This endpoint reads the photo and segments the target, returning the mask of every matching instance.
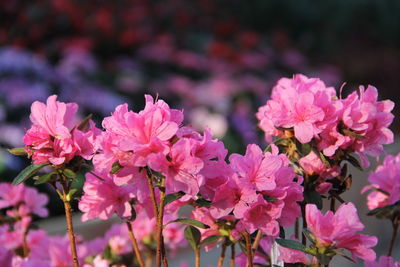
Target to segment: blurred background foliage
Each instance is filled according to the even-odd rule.
[[[0,11],[0,125],[0,173],[2,181],[10,180],[29,162],[9,155],[5,148],[22,146],[22,136],[30,124],[28,116],[31,103],[36,100],[44,101],[49,94],[59,94],[61,101],[79,103],[82,117],[92,112],[99,128],[103,116],[108,116],[118,104],[127,102],[134,111],[143,107],[143,93],[157,94],[175,108],[184,109],[187,122],[200,129],[210,127],[216,136],[223,139],[231,152],[243,152],[246,143],[265,144],[254,116],[258,107],[264,103],[277,79],[297,73],[318,77],[338,89],[345,81],[344,94],[360,84],[371,84],[377,87],[383,100],[389,98],[395,102],[399,100],[398,75],[400,68],[400,2],[396,0],[327,0],[323,1],[301,0],[278,1],[254,0],[192,0],[151,0],[82,1],[78,0],[2,0]],[[51,214],[57,214],[63,210],[51,201]],[[396,118],[392,130],[397,134],[400,126]],[[44,185],[41,190],[51,192]],[[399,107],[394,112],[399,116]]]

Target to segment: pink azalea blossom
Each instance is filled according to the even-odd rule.
[[[8,183],[0,183],[0,209],[4,208],[15,207],[18,212],[13,215],[25,217],[34,214],[35,214],[41,217],[45,217],[48,216],[48,212],[45,206],[48,202],[48,198],[47,195],[39,193],[37,189],[28,187],[22,184],[15,186]]]
[[[281,202],[278,205],[268,202],[260,195],[258,195],[257,201],[250,204],[249,207],[245,212],[243,218],[241,222],[250,234],[254,232],[258,229],[262,231],[265,234],[271,236],[277,236],[279,233],[279,224],[277,220],[281,215],[282,209],[285,203]]]
[[[273,89],[271,99],[267,101],[266,105],[260,108],[257,117],[260,121],[260,126],[265,132],[267,140],[271,140],[271,135],[281,135],[281,132],[277,131],[276,127],[293,128],[295,137],[302,143],[309,143],[313,137],[317,135],[330,123],[335,120],[337,108],[331,99],[336,95],[335,90],[331,87],[326,87],[324,83],[320,80],[315,78],[307,78],[306,76],[298,74],[291,79],[285,78],[280,79],[277,84]]]
[[[255,190],[259,191],[268,190],[273,190],[276,186],[274,176],[275,172],[282,167],[283,163],[281,158],[279,156],[270,154],[264,154],[260,148],[256,144],[252,144],[247,146],[246,154],[243,156],[236,154],[232,154],[229,158],[230,164],[232,168],[238,175],[241,181],[242,182],[246,182],[253,186]]]
[[[79,204],[79,209],[84,213],[82,216],[82,221],[85,221],[98,218],[104,220],[109,219],[115,212],[122,218],[129,218],[132,214],[132,208],[130,203],[134,198],[133,190],[132,186],[117,186],[110,177],[108,173],[98,173],[95,175],[88,173],[86,176],[86,180],[83,188],[84,194]]]
[[[32,158],[35,164],[39,164],[49,162],[55,165],[59,165],[70,162],[76,156],[80,156],[86,159],[91,159],[96,149],[94,144],[94,140],[99,132],[91,121],[89,130],[83,131],[73,127],[76,122],[75,114],[78,107],[76,103],[65,103],[57,101],[57,95],[52,95],[47,100],[46,104],[37,101],[32,104],[30,118],[33,124],[24,137],[23,141],[29,154]]]
[[[388,128],[393,120],[394,116],[391,112],[395,104],[391,100],[377,101],[378,93],[376,88],[372,86],[368,86],[365,90],[364,86],[360,86],[359,97],[356,92],[350,94],[347,98],[342,100],[344,107],[342,115],[342,120],[345,126],[364,138],[354,138],[351,148],[353,151],[373,156],[377,156],[383,153],[383,144],[389,144],[393,142],[393,132]]]
[[[115,140],[111,140],[122,154],[126,155],[124,160],[120,160],[120,164],[127,166],[133,166],[142,167],[147,165],[147,160],[149,155],[155,153],[161,153],[165,155],[169,152],[169,141],[176,133],[183,119],[183,115],[181,111],[170,109],[168,105],[163,101],[159,100],[155,102],[151,96],[146,95],[146,105],[144,109],[138,113],[128,110],[127,104],[118,106],[112,116],[108,117],[103,120],[103,126],[107,132],[112,133]]]
[[[200,207],[192,211],[191,216],[194,219],[204,223],[205,224],[209,226],[209,228],[205,229],[199,229],[201,233],[201,240],[203,240],[210,236],[217,235],[221,235],[220,228],[221,230],[221,224],[218,224],[217,219],[212,216],[209,209],[205,207]],[[227,221],[234,222],[235,220],[234,216],[229,215],[222,218],[222,219]],[[209,251],[217,245],[218,244],[214,243],[205,246],[205,251]]]
[[[342,204],[335,213],[328,211],[323,216],[314,204],[306,204],[306,213],[307,227],[311,232],[316,241],[316,245],[318,248],[327,247],[332,247],[346,249],[350,251],[353,257],[371,261],[375,260],[376,254],[371,248],[377,244],[377,237],[356,233],[359,231],[363,230],[364,226],[360,221],[355,206],[351,203],[346,204]]]
[[[218,193],[214,196],[210,210],[211,215],[215,218],[220,218],[226,216],[232,211],[237,219],[243,218],[245,212],[248,208],[249,204],[255,202],[257,198],[256,192],[252,188],[245,184],[240,182],[239,178],[235,175],[224,184],[218,187]]]
[[[200,188],[200,192],[203,198],[210,201],[214,198],[218,188],[224,184],[230,179],[233,174],[233,172],[230,165],[225,162],[226,161],[220,160],[222,161],[208,161],[203,168],[200,173],[204,178],[204,182]]]
[[[379,165],[374,172],[369,175],[368,180],[371,184],[365,187],[362,192],[372,189],[373,191],[368,194],[367,201],[368,208],[372,210],[373,209],[384,206],[394,204],[400,200],[400,154],[396,155],[398,156],[389,155],[385,158],[383,164]]]
[[[272,205],[276,205],[283,208],[282,209],[281,215],[278,221],[283,227],[294,225],[296,218],[300,216],[300,207],[298,203],[303,200],[303,189],[302,185],[303,180],[301,176],[296,176],[292,168],[293,167],[289,167],[289,159],[283,154],[279,154],[278,149],[275,145],[271,145],[272,150],[271,154],[275,156],[279,156],[282,161],[282,166],[274,174],[276,187],[271,190],[266,190],[262,191],[262,195],[268,199],[269,197],[272,201],[271,202]],[[284,203],[283,207],[281,203]]]
[[[194,144],[195,140],[188,138],[182,138],[171,147],[171,152],[168,154],[170,161],[162,153],[152,154],[149,158],[149,166],[154,170],[161,172],[166,178],[166,187],[169,192],[175,192],[182,191],[191,196],[195,197],[199,191],[199,187],[201,186],[203,180],[199,173],[205,163],[199,158],[194,155]]]

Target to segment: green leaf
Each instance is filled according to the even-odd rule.
[[[274,142],[273,140],[273,144],[275,144],[277,146],[281,145],[282,146],[288,146],[292,141],[288,138],[280,138],[276,139]]]
[[[303,244],[297,241],[284,239],[275,239],[275,240],[280,246],[291,249],[302,251],[307,253],[306,248]]]
[[[352,155],[348,155],[346,159],[349,163],[350,163],[355,167],[361,171],[363,171],[363,169],[361,165],[358,160],[359,159],[357,159],[353,156]]]
[[[195,202],[198,206],[203,207],[209,207],[211,206],[211,202],[204,199],[202,198],[198,198],[200,199],[195,200]]]
[[[112,168],[110,172],[111,174],[115,174],[123,168],[124,167],[120,165],[118,161],[117,161],[113,163]]]
[[[317,156],[318,154],[321,160],[327,168],[331,168],[331,164],[330,163],[323,153],[319,151],[318,153],[317,151]]]
[[[165,198],[165,205],[166,205],[174,201],[180,199],[183,195],[184,197],[185,193],[181,191],[178,192],[166,195]]]
[[[264,199],[265,200],[269,202],[274,202],[278,201],[278,199],[274,197],[266,195],[262,195]]]
[[[76,173],[70,169],[67,168],[63,170],[63,174],[68,177],[68,178],[73,179],[76,177]]]
[[[184,235],[187,240],[193,249],[195,250],[199,247],[200,243],[201,234],[199,230],[196,228],[190,225],[186,227],[184,231]]]
[[[393,204],[381,207],[376,208],[372,210],[367,213],[368,216],[375,216],[378,218],[385,218],[392,219],[394,215],[399,214],[400,214],[400,201],[397,202]]]
[[[73,180],[71,186],[71,188],[75,188],[76,189],[80,192],[82,191],[83,186],[85,182],[85,175],[81,173],[77,173],[76,177]]]
[[[172,223],[177,222],[181,223],[198,227],[204,229],[210,228],[211,227],[199,221],[193,219],[185,218],[179,218],[177,219],[176,219],[167,223],[168,224]]]
[[[309,230],[305,228],[304,230],[303,228],[303,233],[307,238],[308,239],[314,244],[315,244],[315,239],[312,235],[312,234]]]
[[[8,152],[14,155],[19,156],[26,156],[28,155],[26,150],[24,149],[26,148],[10,148],[12,149],[8,149]]]
[[[52,173],[48,173],[41,176],[36,180],[34,184],[37,185],[41,184],[46,183],[57,173],[54,172],[50,172]]]
[[[221,236],[217,235],[211,235],[213,236],[209,236],[202,241],[201,241],[200,245],[207,245],[211,244],[216,243],[221,239]]]
[[[22,183],[34,175],[41,169],[46,166],[50,165],[50,163],[45,163],[41,164],[34,164],[30,165],[27,167],[16,176],[18,177],[15,177],[12,183],[13,185],[17,185]]]
[[[342,129],[342,133],[347,136],[358,139],[362,139],[366,137],[355,132],[348,129]]]
[[[67,202],[68,201],[72,201],[71,200],[73,196],[77,191],[77,189],[75,188],[71,188],[73,189],[70,189],[66,197]]]
[[[304,144],[300,142],[296,139],[296,143],[295,141],[297,151],[303,156],[306,156],[311,152],[312,148],[310,143],[306,143]]]
[[[305,202],[310,204],[314,204],[319,208],[317,209],[322,209],[322,206],[323,204],[321,195],[317,192],[313,190],[312,191],[308,190],[307,189],[304,193],[304,198]]]

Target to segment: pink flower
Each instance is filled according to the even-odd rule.
[[[311,151],[307,156],[303,157],[299,160],[299,163],[303,170],[306,174],[312,176],[310,175],[320,174],[324,172],[327,168],[325,164],[321,161],[320,157],[313,151]]]
[[[302,143],[306,143],[310,142],[312,138],[318,134],[330,123],[336,118],[336,114],[337,108],[331,99],[336,95],[335,90],[331,87],[326,87],[324,83],[318,79],[312,78],[307,78],[306,76],[298,74],[291,79],[285,78],[280,79],[277,84],[273,89],[271,99],[267,101],[266,106],[260,108],[257,117],[260,121],[260,127],[265,131],[267,140],[271,140],[271,135],[281,135],[276,131],[276,127],[293,128],[295,137]]]
[[[41,217],[45,217],[48,216],[48,212],[45,206],[48,202],[48,197],[44,194],[38,193],[37,189],[28,187],[22,184],[15,186],[8,183],[0,183],[0,209],[4,208],[15,207],[18,212],[14,215],[25,217],[30,215],[35,214]]]
[[[356,233],[359,231],[363,230],[364,226],[360,221],[355,206],[351,203],[346,204],[342,204],[338,209],[335,214],[331,211],[326,212],[323,216],[314,204],[306,204],[306,218],[308,227],[316,241],[316,245],[318,248],[327,247],[341,248],[349,250],[352,254],[353,258],[359,258],[371,261],[375,260],[376,254],[371,248],[377,244],[377,237]]]
[[[337,124],[331,124],[325,129],[321,132],[318,139],[319,139],[318,144],[318,149],[323,152],[324,155],[329,157],[334,156],[335,153],[338,148],[342,148],[344,149],[348,148],[352,141],[350,137],[348,136],[343,135],[339,133],[337,128]]]
[[[69,103],[57,102],[57,95],[52,95],[47,99],[47,103],[45,104],[37,101],[32,104],[30,118],[33,124],[40,126],[46,133],[56,138],[62,139],[71,137],[70,130],[73,126],[74,121],[74,117],[78,107],[76,103]]]
[[[210,236],[217,235],[221,235],[220,229],[221,227],[222,226],[217,223],[217,219],[212,216],[209,209],[204,207],[200,207],[192,211],[191,216],[194,219],[204,223],[205,224],[209,226],[209,228],[205,229],[199,229],[201,233],[201,240],[203,240]],[[210,244],[205,246],[206,251],[210,251],[211,249],[217,245],[218,244]],[[232,216],[227,216],[223,218],[225,219],[233,221],[234,221],[234,217]]]
[[[232,168],[238,175],[241,181],[242,182],[246,182],[253,186],[255,190],[260,191],[267,190],[271,190],[276,187],[274,175],[277,170],[281,168],[283,164],[282,159],[278,156],[270,154],[271,153],[264,154],[260,148],[256,144],[252,144],[247,146],[246,154],[243,156],[236,154],[232,154],[229,158],[230,164]]]
[[[104,259],[100,256],[102,255],[96,255],[96,256],[93,260],[93,264],[86,264],[86,263],[82,266],[85,267],[109,267],[110,265],[109,261],[106,259]]]
[[[278,245],[279,255],[279,260],[280,260],[286,263],[303,263],[307,265],[311,265],[313,263],[317,263],[319,262],[315,259],[317,258],[312,258],[307,254],[301,251],[287,248]],[[300,242],[293,237],[292,235],[291,239]]]
[[[294,225],[296,218],[300,216],[300,207],[298,203],[303,200],[303,188],[301,185],[303,181],[302,177],[296,176],[294,172],[292,167],[289,167],[289,160],[286,156],[282,154],[278,154],[278,150],[276,146],[272,145],[272,155],[281,157],[282,162],[282,166],[274,174],[276,187],[271,190],[265,190],[261,192],[264,197],[271,200],[271,205],[276,205],[283,208],[282,209],[281,215],[278,221],[283,227]],[[281,203],[284,203],[283,207]]]
[[[379,165],[374,172],[369,175],[368,181],[372,184],[363,188],[362,193],[370,189],[375,190],[377,189],[382,191],[373,191],[369,193],[367,203],[369,209],[373,209],[393,204],[400,200],[400,153],[396,156],[388,155],[384,160],[383,164]]]
[[[117,138],[116,145],[120,152],[126,154],[126,159],[119,162],[125,166],[133,166],[142,167],[147,165],[148,155],[158,153],[167,154],[169,150],[169,141],[176,133],[183,119],[183,115],[181,111],[170,109],[168,105],[163,101],[159,100],[155,102],[151,96],[146,95],[146,105],[144,109],[138,113],[133,112],[128,110],[127,104],[118,106],[112,116],[108,117],[103,120],[103,126],[108,133],[113,133],[113,138]]]
[[[134,199],[133,188],[130,186],[117,186],[109,176],[108,173],[97,173],[98,178],[94,175],[89,173],[86,176],[86,180],[83,188],[84,194],[79,204],[79,209],[84,213],[82,216],[82,221],[85,221],[93,219],[100,219],[105,220],[111,217],[115,212],[122,218],[129,218],[132,214],[132,208],[130,202]]]
[[[200,192],[203,198],[207,200],[212,201],[215,196],[216,192],[218,192],[218,188],[224,184],[230,179],[233,174],[231,167],[223,160],[219,161],[208,161],[203,168],[200,173],[204,178],[204,182],[200,188]]]
[[[364,266],[367,267],[400,267],[400,263],[395,261],[392,257],[385,256],[381,256],[377,262],[373,261],[365,261]]]
[[[241,221],[246,229],[250,234],[259,229],[265,234],[271,236],[277,236],[279,233],[279,224],[277,220],[281,215],[282,210],[284,203],[280,202],[278,205],[268,202],[260,195],[258,195],[257,201],[250,204],[249,208],[245,212],[242,221]]]
[[[49,162],[55,165],[59,165],[70,162],[76,156],[80,156],[86,159],[91,159],[96,149],[94,145],[94,140],[99,133],[92,122],[90,122],[90,127],[87,131],[82,131],[74,127],[75,120],[75,116],[78,106],[74,103],[65,103],[57,101],[57,95],[52,95],[47,100],[46,104],[37,101],[32,104],[30,118],[33,124],[24,137],[23,141],[29,154],[32,158],[35,164],[39,164]]]
[[[195,197],[199,191],[199,188],[202,183],[202,177],[198,174],[204,165],[203,160],[202,160],[194,155],[195,140],[188,138],[182,138],[171,147],[171,151],[168,155],[169,160],[168,161],[164,154],[160,153],[149,156],[149,165],[153,170],[161,172],[166,178],[166,187],[169,192],[175,192],[182,191],[191,196]]]
[[[307,156],[303,157],[299,160],[299,163],[306,175],[310,176],[317,175],[319,176],[316,182],[316,191],[321,194],[325,194],[328,193],[332,186],[332,183],[326,182],[327,180],[332,179],[340,175],[340,166],[334,166],[329,168],[325,165],[317,154],[312,150]]]
[[[240,181],[235,174],[233,177],[224,184],[218,187],[218,193],[214,196],[210,210],[211,215],[215,218],[220,218],[226,216],[233,211],[233,213],[237,219],[243,218],[245,212],[248,208],[248,204],[255,202],[257,198],[256,192],[246,184],[240,182]]]
[[[362,138],[353,138],[351,148],[354,152],[358,152],[362,154],[368,154],[372,156],[377,156],[383,152],[382,144],[389,144],[393,142],[393,132],[388,128],[393,120],[394,116],[391,112],[394,106],[394,102],[387,100],[381,101],[377,101],[378,95],[377,89],[372,86],[368,86],[366,90],[363,86],[360,86],[360,90],[359,97],[355,91],[345,99],[342,100],[343,105],[342,120],[345,126],[354,132],[364,137]]]

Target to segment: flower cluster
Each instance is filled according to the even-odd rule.
[[[312,241],[312,247],[305,249],[311,256],[301,251],[286,248],[279,246],[279,259],[287,263],[298,263],[311,264],[317,262],[321,259],[321,254],[330,258],[337,254],[342,255],[344,249],[351,253],[353,259],[359,258],[367,261],[371,261],[375,259],[375,253],[372,249],[377,243],[377,237],[365,235],[356,232],[363,230],[364,226],[360,221],[355,207],[352,203],[342,204],[335,213],[328,211],[324,215],[319,211],[315,205],[309,203],[306,207],[306,217],[307,227],[309,231],[309,237]]]
[[[79,156],[87,160],[91,159],[95,151],[95,147],[94,140],[97,134],[97,130],[91,121],[89,129],[81,129],[86,125],[75,125],[76,121],[75,114],[78,108],[77,104],[73,103],[66,104],[62,102],[57,101],[57,96],[53,95],[48,98],[46,104],[37,101],[32,104],[30,118],[33,124],[31,128],[27,131],[23,141],[26,147],[27,152],[35,164],[48,163],[59,165],[70,162],[75,156]]]
[[[45,231],[31,229],[30,224],[34,215],[47,217],[48,212],[45,206],[48,200],[46,195],[38,193],[36,189],[22,185],[14,186],[8,183],[0,183],[0,211],[4,213],[5,217],[0,213],[0,265],[17,267],[38,266],[54,267],[59,266],[69,266],[71,255],[69,251],[69,241],[67,236],[50,236]],[[126,226],[122,224],[114,224],[103,236],[90,241],[84,241],[78,235],[78,255],[80,262],[86,263],[82,266],[88,267],[111,266],[128,266],[127,262],[123,257],[132,253],[132,247]],[[154,234],[155,220],[148,218],[144,213],[138,213],[138,219],[131,223],[137,234],[137,238],[142,251],[148,250],[151,256],[155,240]],[[178,224],[169,224],[164,231],[167,248],[173,252],[182,247],[186,246],[182,226]]]
[[[342,204],[335,213],[335,199],[344,202],[339,195],[349,188],[351,177],[343,160],[358,166],[352,153],[376,155],[382,152],[382,145],[391,142],[393,138],[388,127],[393,117],[390,112],[394,105],[389,101],[377,101],[377,90],[370,86],[343,99],[337,97],[334,88],[328,87],[319,79],[310,79],[302,75],[295,75],[293,79],[281,79],[273,90],[272,98],[257,114],[267,138],[279,137],[264,150],[256,144],[249,144],[243,155],[235,153],[227,156],[228,152],[223,142],[213,138],[210,128],[200,132],[184,124],[183,110],[173,109],[163,100],[145,94],[145,107],[137,112],[128,109],[128,104],[119,105],[111,115],[102,120],[102,129],[97,129],[89,117],[78,124],[75,118],[77,104],[57,102],[55,95],[49,97],[47,103],[33,102],[31,118],[33,124],[24,137],[25,148],[34,163],[19,174],[13,183],[18,184],[38,173],[45,165],[51,170],[48,174],[36,176],[37,183],[47,183],[55,189],[64,204],[67,219],[70,254],[62,253],[68,238],[51,238],[56,244],[35,258],[35,245],[29,243],[30,237],[29,222],[22,218],[34,214],[45,216],[46,212],[42,207],[48,200],[21,186],[9,189],[9,185],[0,185],[0,191],[4,196],[0,201],[0,208],[16,207],[6,213],[16,221],[12,231],[1,228],[0,238],[12,239],[13,234],[18,236],[17,243],[7,242],[6,252],[14,253],[22,247],[23,253],[18,257],[11,256],[15,266],[23,266],[26,262],[39,260],[51,265],[72,258],[74,267],[84,262],[91,266],[123,266],[133,261],[125,262],[126,255],[135,252],[134,264],[144,267],[143,254],[156,260],[156,266],[168,265],[167,251],[174,253],[186,245],[184,237],[195,251],[197,267],[200,263],[200,248],[212,249],[220,243],[222,250],[219,266],[223,263],[226,248],[241,244],[244,254],[238,254],[236,260],[239,265],[290,263],[319,264],[327,265],[335,255],[345,256],[344,251],[351,252],[353,261],[358,258],[373,262],[376,253],[371,249],[376,245],[378,238],[358,233],[364,228],[352,203]],[[97,219],[107,220],[115,214],[126,224],[112,227],[105,237],[86,243],[72,233],[71,204],[77,191],[76,181],[86,176],[78,206],[83,213],[82,221]],[[374,192],[385,194],[386,200],[379,195],[371,197],[377,206],[397,204],[395,180],[397,158],[389,156],[370,178]],[[330,211],[322,214],[322,195],[328,192],[331,202]],[[285,240],[284,228],[294,226],[296,236]],[[192,206],[191,217],[182,217],[183,206]],[[303,241],[299,244],[300,220],[303,226]],[[390,176],[389,182],[383,183],[382,177]],[[397,217],[392,219],[393,225],[398,225]],[[18,154],[20,149],[9,150]],[[36,200],[32,204],[27,198]]]
[[[300,214],[300,208],[296,203],[303,200],[301,182],[301,178],[296,177],[292,169],[288,166],[289,162],[286,156],[278,153],[276,146],[272,152],[263,152],[256,144],[248,145],[245,155],[233,154],[229,157],[230,165],[233,172],[232,176],[223,184],[216,188],[217,193],[212,200],[212,205],[210,211],[214,217],[219,218],[227,215],[232,211],[236,219],[241,219],[241,226],[245,228],[249,233],[253,233],[258,228],[268,235],[277,236],[279,232],[279,225],[286,226],[290,226]]]
[[[344,99],[338,97],[334,88],[328,87],[320,80],[316,78],[309,78],[303,75],[295,75],[292,79],[282,78],[273,89],[271,100],[267,101],[266,105],[259,109],[257,117],[260,121],[259,125],[265,133],[266,140],[271,141],[273,136],[284,137],[292,133],[299,142],[303,144],[314,141],[318,150],[328,157],[334,157],[340,149],[359,153],[365,166],[367,163],[366,154],[376,156],[383,152],[382,144],[389,144],[393,142],[393,134],[388,128],[393,119],[393,114],[390,113],[394,105],[390,100],[377,101],[378,94],[376,88],[372,86],[365,88],[361,86],[358,95],[355,91]]]

